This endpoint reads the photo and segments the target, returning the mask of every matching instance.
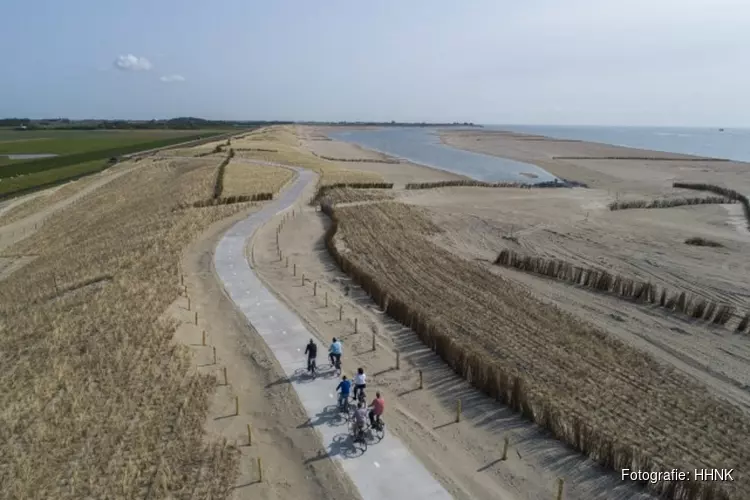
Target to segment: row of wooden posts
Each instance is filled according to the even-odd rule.
[[[263,474],[262,461],[260,457],[256,457],[257,480],[263,483]],[[187,300],[187,308],[189,312],[191,309],[191,301],[188,292],[187,287],[184,283],[184,275],[181,274],[180,281],[183,287],[183,291]],[[247,423],[247,445],[252,447],[253,441],[251,423]],[[239,416],[239,396],[235,395],[234,398],[234,416]],[[223,365],[222,370],[223,385],[228,386],[228,380],[227,367]],[[203,328],[201,335],[201,346],[206,347],[207,345],[207,337],[206,330]],[[216,347],[212,345],[212,359],[213,365],[217,365],[217,360]],[[197,309],[194,313],[194,324],[198,326],[198,312]]]
[[[279,261],[282,261],[283,255],[279,245],[279,234],[288,216],[286,214],[277,228],[276,239]],[[261,457],[256,457],[256,466],[259,482],[263,482],[263,471]],[[501,460],[506,461],[508,457],[509,441],[509,437],[505,435]],[[564,479],[559,477],[558,481],[557,500],[562,500],[564,488]],[[456,423],[461,422],[462,408],[462,404],[460,398],[456,402]],[[253,436],[251,424],[247,423],[247,442],[248,446],[252,446],[253,442]],[[191,310],[191,305],[190,298],[187,292],[187,288],[184,284],[184,276],[181,275],[181,283],[184,287],[184,291],[187,299],[188,310]],[[418,370],[419,384],[420,391],[424,388],[423,374],[422,370]],[[222,370],[223,378],[223,385],[228,386],[227,368],[223,366]],[[235,416],[239,416],[239,397],[235,395],[234,399],[235,405]],[[396,351],[396,369],[400,370],[400,352]],[[206,346],[206,331],[202,330],[201,346]],[[343,304],[339,304],[339,320],[343,320]],[[216,348],[212,346],[213,360],[214,366],[217,362],[216,353]],[[372,350],[376,351],[376,338],[373,332],[372,339]],[[358,333],[358,318],[354,318],[354,333]],[[317,280],[313,284],[313,296],[317,296]],[[198,312],[194,310],[194,319],[195,325],[198,325]],[[311,280],[307,279],[303,273],[301,277],[302,285]],[[293,263],[293,275],[297,276],[297,268],[296,263]],[[326,290],[325,295],[325,304],[328,308],[328,293]],[[287,256],[285,267],[289,268],[289,261]],[[291,216],[295,215],[294,209]]]
[[[282,219],[277,228],[276,235],[276,244],[277,248],[278,262],[285,262],[285,267],[289,269],[289,257],[284,255],[280,247],[279,236],[289,216],[287,213]],[[313,285],[313,296],[317,296],[318,286],[318,282],[310,280],[303,272],[301,275],[301,285],[304,286],[306,282],[312,281]],[[509,437],[505,435],[503,446],[502,456],[501,460],[504,461],[508,460]],[[564,478],[558,478],[557,500],[562,500],[564,488]],[[461,422],[462,408],[462,403],[459,398],[456,402],[456,414],[455,423]],[[419,388],[421,391],[424,387],[422,370],[418,370],[419,384]],[[396,351],[396,369],[400,370],[400,352]],[[297,277],[297,264],[292,262],[292,276]],[[372,351],[376,351],[376,337],[373,332],[372,339]],[[339,320],[343,320],[343,304],[339,304]],[[354,318],[354,334],[358,333],[358,318]],[[328,292],[326,291],[324,297],[325,307],[329,306]],[[291,217],[295,215],[294,209]]]

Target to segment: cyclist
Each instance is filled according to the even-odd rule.
[[[340,392],[339,397],[339,407],[343,409],[343,405],[347,403],[350,395],[351,387],[351,383],[344,374],[341,381],[337,386],[336,391]]]
[[[354,385],[353,398],[356,400],[359,392],[365,393],[363,392],[366,387],[366,376],[362,367],[357,369],[357,373],[354,378]]]
[[[354,423],[355,437],[359,437],[363,433],[365,429],[367,418],[367,410],[364,403],[360,402],[357,408],[354,413]]]
[[[332,343],[329,348],[329,357],[332,367],[333,365],[336,369],[340,369],[340,365],[342,353],[342,347],[341,342],[334,337]]]
[[[307,367],[308,371],[313,372],[315,371],[316,358],[317,354],[317,346],[313,340],[314,339],[310,339],[310,340],[306,347],[305,352],[307,356]]]
[[[376,419],[379,425],[380,424],[382,415],[384,411],[385,406],[385,402],[380,393],[381,392],[376,392],[376,396],[373,400],[370,406],[372,408],[369,413],[369,418],[371,427],[375,427]]]

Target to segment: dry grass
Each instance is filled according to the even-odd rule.
[[[636,280],[591,267],[580,267],[564,261],[519,254],[513,250],[503,249],[495,260],[496,264],[562,281],[600,292],[609,293],[619,297],[637,302],[666,308],[674,312],[696,319],[700,319],[718,325],[725,325],[734,315],[734,308],[730,305],[713,302],[705,298],[681,291],[671,291],[663,287],[658,287],[649,282]]]
[[[294,173],[290,169],[244,162],[235,159],[228,163],[224,176],[224,185],[223,196],[230,197],[234,196],[251,195],[262,193],[277,193],[288,182],[294,177]]]
[[[677,198],[650,200],[636,200],[616,201],[609,204],[609,210],[638,209],[666,208],[689,205],[710,204],[731,204],[736,203],[736,200],[723,197],[692,197],[690,198]]]
[[[393,193],[379,189],[356,189],[348,187],[339,187],[323,191],[323,194],[317,198],[320,203],[333,205],[341,203],[350,203],[376,201],[383,201],[393,199]]]
[[[720,243],[700,237],[693,237],[685,239],[685,244],[697,246],[714,247],[716,248],[725,246]]]
[[[176,324],[163,319],[165,310],[178,297],[178,265],[182,249],[210,223],[237,211],[237,205],[175,212],[174,205],[211,196],[216,166],[199,167],[193,163],[143,161],[142,168],[120,177],[50,219],[41,231],[7,251],[13,254],[40,255],[21,272],[13,273],[0,288],[0,329],[3,344],[0,353],[0,481],[3,498],[226,498],[235,479],[237,451],[223,443],[205,443],[202,431],[215,382],[208,376],[195,374],[186,348],[176,346],[172,339]]]
[[[71,196],[76,194],[99,177],[94,176],[88,176],[65,184],[58,188],[54,188],[53,192],[49,194],[42,194],[11,209],[4,213],[0,218],[0,225],[6,225],[29,216]]]
[[[375,190],[389,190],[393,188],[394,183],[374,182],[368,183],[357,183],[323,184],[319,183],[316,193],[310,204],[313,204],[325,198],[332,200],[337,199],[341,202],[347,197],[352,198],[348,201],[367,201],[375,198],[366,194],[360,195],[355,194],[351,191],[360,190],[367,190],[371,192]],[[331,197],[326,195],[335,191],[340,191]],[[392,197],[389,193],[383,193],[387,195],[379,199]],[[361,198],[355,200],[354,198]]]
[[[355,170],[343,169],[334,162],[322,159],[300,146],[300,140],[296,134],[295,128],[290,126],[274,126],[261,129],[233,141],[238,156],[253,159],[285,165],[302,167],[315,171],[320,175],[320,181],[321,185],[349,183],[383,182],[382,176],[369,172]]]
[[[473,262],[463,260],[428,240],[439,229],[416,211],[396,202],[324,210],[334,217],[326,238],[327,247],[344,271],[354,278],[391,317],[414,329],[422,341],[438,353],[457,373],[471,381],[474,385],[526,415],[564,441],[611,469],[626,468],[647,471],[677,469],[692,472],[693,468],[735,467],[737,476],[734,482],[710,484],[698,481],[650,484],[652,489],[674,499],[750,499],[750,486],[742,467],[750,462],[750,441],[739,437],[750,434],[750,417],[728,403],[713,397],[704,387],[685,376],[549,304],[544,303]]]

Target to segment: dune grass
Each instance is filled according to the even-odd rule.
[[[750,417],[729,403],[713,397],[702,385],[588,324],[536,298],[510,282],[488,272],[474,262],[464,260],[431,242],[429,237],[440,230],[416,210],[399,203],[382,203],[340,208],[322,206],[333,220],[326,234],[326,246],[343,271],[353,278],[391,317],[414,330],[417,336],[457,372],[479,389],[509,405],[579,451],[618,473],[623,468],[644,471],[666,471],[672,468],[691,472],[696,468],[735,467],[737,471],[734,483],[658,481],[645,486],[671,500],[738,500],[750,498],[750,484],[739,468],[750,461],[750,441],[737,438],[750,433]]]
[[[238,451],[225,443],[206,441],[203,429],[208,409],[208,396],[214,389],[216,381],[191,369],[190,352],[172,341],[176,325],[165,317],[165,310],[178,296],[179,275],[178,266],[183,249],[210,223],[240,210],[239,204],[185,211],[172,210],[178,204],[212,197],[216,165],[146,160],[139,162],[141,167],[120,177],[50,218],[40,231],[7,250],[7,254],[39,256],[0,285],[0,331],[3,343],[0,355],[0,481],[5,498],[227,498],[234,483]]]
[[[260,193],[278,193],[294,176],[294,172],[287,168],[244,162],[236,159],[229,162],[224,175],[223,188],[223,196],[228,197],[254,195]]]
[[[384,182],[382,176],[371,172],[361,171],[342,168],[334,162],[323,159],[300,146],[301,142],[293,126],[274,126],[267,127],[235,139],[233,143],[240,157],[305,168],[315,171],[320,175],[320,185],[350,183]]]

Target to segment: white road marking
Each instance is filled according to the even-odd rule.
[[[380,464],[377,462],[373,462],[376,468],[380,468]]]

